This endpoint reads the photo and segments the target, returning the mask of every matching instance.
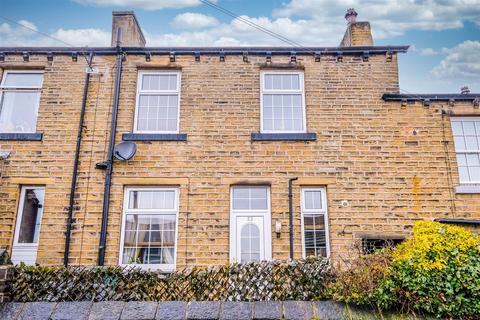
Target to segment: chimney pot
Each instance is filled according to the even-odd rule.
[[[461,94],[470,94],[470,90],[468,86],[465,86],[461,87]]]
[[[356,18],[358,14],[353,8],[350,8],[345,15],[345,18],[348,22],[347,29],[341,42],[340,47],[370,46],[373,46],[373,41],[370,24],[369,22],[357,22]]]
[[[347,11],[346,15],[345,13],[345,18],[348,22],[349,23],[354,23],[356,22],[356,18],[358,14],[355,10],[354,8],[349,8]]]

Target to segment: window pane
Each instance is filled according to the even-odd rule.
[[[138,190],[130,191],[129,202],[129,208],[134,209],[175,209],[175,192],[167,190],[165,191],[160,191],[144,190],[146,191]]]
[[[463,129],[464,135],[475,135],[475,129],[474,122],[472,121],[463,121]]]
[[[470,181],[473,182],[480,182],[480,166],[471,166],[470,168],[469,166],[469,171]]]
[[[265,84],[265,90],[300,90],[300,76],[297,74],[265,74],[264,78]]]
[[[468,171],[468,167],[459,167],[459,178],[461,182],[469,182],[470,180]]]
[[[268,208],[267,197],[267,187],[234,187],[233,190],[233,209],[250,210],[264,210]]]
[[[1,100],[0,123],[0,132],[36,132],[37,115],[40,93],[38,92],[4,92]]]
[[[33,189],[26,189],[24,195],[23,202],[23,206],[21,214],[21,220],[18,232],[18,243],[38,243],[39,232],[40,228],[44,199],[44,189],[38,188]]]
[[[465,141],[463,136],[455,136],[454,138],[454,142],[456,150],[465,150],[466,148]]]
[[[452,121],[452,126],[453,134],[456,135],[463,135],[463,130],[462,123],[459,121]]]
[[[43,73],[12,73],[8,72],[5,79],[4,86],[7,87],[35,87],[40,88],[42,85],[43,77]]]
[[[127,264],[135,263],[140,264],[173,264],[175,241],[176,215],[157,215],[130,214],[126,216],[126,222],[130,225],[131,231],[124,231],[124,247],[122,263]]]
[[[264,95],[263,115],[264,123],[264,130],[291,131],[303,131],[303,108],[301,102],[301,95],[283,94],[276,94],[274,95]]]
[[[144,131],[177,131],[178,115],[178,95],[140,95],[139,99],[137,125],[137,130]]]
[[[142,77],[142,81],[141,90],[155,90],[159,91],[172,90],[177,90],[177,75],[161,74],[144,74]]]
[[[322,206],[321,191],[306,191],[304,192],[305,198],[305,208],[308,209],[322,209]]]
[[[240,252],[241,256],[240,263],[246,263],[254,261],[258,261],[260,256],[260,230],[255,224],[249,223],[243,226],[240,232]]]

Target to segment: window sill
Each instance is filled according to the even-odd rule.
[[[187,134],[182,133],[176,134],[164,134],[144,133],[126,133],[122,135],[122,140],[125,141],[187,141]]]
[[[454,187],[456,195],[457,194],[480,194],[480,184],[461,184]]]
[[[43,137],[43,133],[0,133],[0,140],[8,140],[27,141],[41,141]]]
[[[315,141],[317,138],[315,133],[251,133],[251,140],[254,141]]]

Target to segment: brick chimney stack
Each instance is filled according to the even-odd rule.
[[[373,46],[373,41],[370,24],[369,22],[357,22],[356,19],[358,14],[354,8],[350,8],[345,15],[345,19],[348,21],[347,29],[341,43],[340,42],[340,47],[368,46]]]
[[[137,19],[133,11],[112,11],[112,25],[111,44],[112,48],[116,46],[116,39],[117,31],[120,27],[121,31],[121,46],[126,47],[145,47],[146,42]]]

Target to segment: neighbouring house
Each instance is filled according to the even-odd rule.
[[[369,22],[355,22],[356,13],[350,9],[346,34],[338,47],[146,47],[143,33],[133,12],[113,12],[111,47],[0,47],[1,104],[0,117],[0,245],[8,249],[14,262],[48,265],[132,265],[164,271],[193,266],[320,255],[340,259],[353,254],[353,244],[363,242],[367,250],[390,241],[397,242],[408,236],[415,219],[432,219],[475,226],[480,222],[480,94],[402,94],[399,87],[398,54],[406,52],[409,46],[374,46]]]

